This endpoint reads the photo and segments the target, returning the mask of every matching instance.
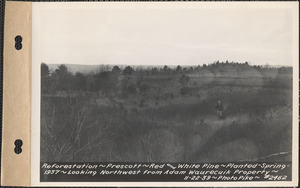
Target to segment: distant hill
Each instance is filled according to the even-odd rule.
[[[136,68],[139,67],[147,67],[151,68],[155,67],[160,68],[164,67],[161,65],[143,65],[145,66],[137,65],[139,66],[133,65],[103,65],[105,64],[97,65],[87,65],[69,64],[65,64],[69,69],[69,71],[73,73],[80,72],[84,74],[95,73],[105,71],[109,71],[111,70],[113,66],[118,66],[123,69],[124,67],[129,66]],[[61,64],[47,64],[49,68],[51,71],[52,72]],[[176,67],[174,66],[168,66],[171,67]]]

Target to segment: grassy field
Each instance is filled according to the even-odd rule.
[[[227,67],[210,71],[202,70],[185,74],[191,79],[183,86],[179,81],[182,74],[167,73],[156,75],[132,75],[127,78],[120,75],[116,88],[120,88],[126,78],[136,83],[148,85],[147,91],[143,92],[139,89],[125,96],[117,89],[105,94],[97,91],[72,92],[60,91],[55,93],[42,95],[41,106],[41,161],[88,161],[103,162],[107,161],[130,162],[215,162],[238,161],[291,161],[292,133],[292,72],[278,69],[260,69],[248,68],[242,71]],[[214,107],[218,100],[222,100],[225,109],[223,121],[218,119]],[[182,93],[183,87],[188,88]]]

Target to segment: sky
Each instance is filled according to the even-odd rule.
[[[244,6],[222,8],[213,6],[204,8],[199,4],[191,6],[150,6],[128,6],[122,4],[111,6],[102,6],[98,4],[91,4],[94,6],[86,6],[78,4],[64,4],[60,6],[36,6],[36,9],[41,9],[39,23],[34,23],[38,28],[42,62],[50,64],[115,64],[138,65],[199,65],[212,63],[217,60],[222,61],[249,62],[253,65],[292,65],[293,33],[293,17],[291,9],[285,8],[256,8]]]

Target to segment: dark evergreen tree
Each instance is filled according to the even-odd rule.
[[[42,63],[41,66],[41,90],[42,94],[50,93],[51,91],[51,82],[50,71],[48,65],[44,63]]]
[[[123,71],[123,73],[125,76],[128,75],[132,75],[134,71],[132,67],[128,66],[126,66]]]

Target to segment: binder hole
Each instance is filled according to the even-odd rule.
[[[20,154],[22,152],[22,148],[21,148],[23,144],[22,140],[18,139],[16,140],[15,140],[14,144],[15,146],[14,151],[16,154]]]
[[[22,37],[19,35],[18,34],[15,38],[15,47],[17,50],[21,50],[22,48]]]

